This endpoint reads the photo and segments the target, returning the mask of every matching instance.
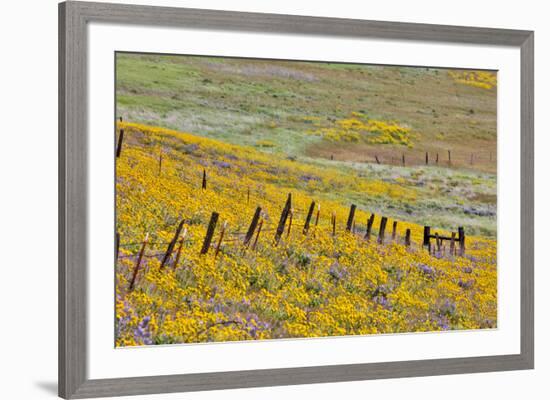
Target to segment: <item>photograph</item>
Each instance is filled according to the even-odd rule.
[[[115,210],[114,233],[115,347],[121,347],[259,340],[271,340],[413,333],[446,334],[450,331],[497,329],[497,88],[497,71],[416,66],[342,63],[319,60],[281,60],[145,53],[115,52],[115,119],[112,132],[115,163]]]

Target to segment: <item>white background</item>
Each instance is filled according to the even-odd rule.
[[[2,376],[1,398],[40,399],[55,398],[57,366],[57,102],[57,12],[56,0],[27,1],[2,5],[3,23],[0,27],[3,49],[0,66],[2,108],[0,168],[2,179],[0,234],[1,326],[0,332]],[[550,103],[547,91],[549,81],[550,59],[547,49],[550,44],[550,29],[547,25],[544,3],[524,0],[510,8],[497,1],[482,2],[465,0],[449,5],[439,1],[397,1],[373,4],[342,0],[336,2],[304,1],[257,1],[233,0],[230,5],[223,1],[205,0],[201,1],[149,1],[144,4],[166,5],[370,19],[532,29],[536,31],[536,79],[535,114],[544,117],[536,119],[536,203],[545,206],[548,189],[544,151],[550,146],[544,114]],[[537,337],[536,370],[530,371],[329,384],[140,397],[151,399],[205,399],[308,398],[363,397],[424,399],[505,398],[545,398],[548,394],[545,379],[550,373],[550,352],[547,339],[550,326],[546,313],[550,295],[545,286],[550,277],[545,256],[543,239],[544,227],[550,222],[547,210],[537,206],[536,243],[536,329]]]

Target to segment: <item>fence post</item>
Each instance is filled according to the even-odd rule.
[[[383,244],[384,242],[385,229],[386,227],[387,221],[387,217],[382,217],[381,220],[379,229],[378,242],[378,243]]]
[[[397,225],[398,223],[397,221],[393,221],[392,228],[392,240],[395,240],[396,236]]]
[[[252,246],[252,250],[255,250],[258,240],[263,224],[263,218],[259,223],[258,228],[254,242]]]
[[[353,223],[356,207],[356,204],[352,204],[350,208],[350,210],[346,226],[346,230],[351,232]]]
[[[321,209],[320,202],[317,207],[317,212],[316,217],[315,226],[318,226],[319,219],[320,213],[320,207]]]
[[[425,164],[428,165],[429,161],[428,152],[426,152],[425,155]]]
[[[335,236],[336,232],[336,215],[333,211],[332,216],[332,236]]]
[[[202,186],[202,189],[205,190],[206,190],[207,186],[207,182],[206,173],[205,169],[203,168]]]
[[[293,210],[291,207],[291,210],[289,212],[289,223],[287,233],[287,238],[289,237],[291,230],[293,218]]]
[[[459,243],[459,255],[462,256],[465,254],[465,236],[464,229],[463,227],[459,227],[458,229],[458,233],[459,239],[458,237]]]
[[[117,264],[119,256],[120,238],[120,233],[117,231],[115,235],[115,267]]]
[[[158,176],[162,175],[161,174],[162,168],[162,148],[159,153],[159,167]]]
[[[261,211],[261,207],[258,206],[254,214],[243,243],[247,247],[249,243],[252,238],[257,226],[259,218],[260,218]]]
[[[370,238],[372,228],[374,221],[375,215],[376,214],[372,213],[367,223],[367,229],[364,237],[367,241],[371,239]]]
[[[179,263],[180,258],[182,249],[187,232],[187,228],[184,228],[184,230],[181,237],[179,241],[179,246],[178,248],[176,258],[173,266],[175,270],[176,269]]]
[[[438,164],[439,158],[439,153],[436,153],[436,158],[435,163]]]
[[[185,220],[183,218],[176,230],[176,232],[172,240],[169,244],[166,252],[162,260],[160,267],[160,269],[162,269],[168,260],[173,250],[184,224]]]
[[[381,164],[380,163],[379,159],[377,155],[375,155],[375,159],[377,164]]]
[[[453,255],[454,255],[455,249],[455,243],[456,233],[454,232],[451,233],[450,250],[450,254]]]
[[[129,287],[129,291],[131,291],[134,289],[136,278],[140,268],[140,266],[146,246],[148,242],[148,239],[149,235],[147,232],[146,235],[141,247],[134,269],[133,273]]]
[[[123,141],[124,133],[124,129],[120,129],[119,134],[117,146],[116,151],[116,158],[119,158],[121,153]]]
[[[451,165],[451,150],[448,150],[448,164]]]
[[[428,226],[424,226],[423,246],[423,247],[427,246],[430,251],[430,229],[432,229]]]
[[[210,220],[208,225],[206,234],[204,240],[203,245],[200,252],[201,255],[206,254],[208,253],[217,222],[219,217],[219,213],[215,212],[212,212]]]
[[[438,252],[441,252],[441,240],[440,240],[438,232],[435,232],[435,237],[437,249]]]
[[[410,241],[410,237],[411,231],[408,227],[406,230],[405,237],[405,246],[410,246],[411,242]]]
[[[303,234],[307,234],[307,233],[309,229],[310,222],[313,212],[315,206],[315,202],[313,201],[312,201],[309,208],[305,223],[304,222]]]
[[[248,185],[247,190],[247,204],[249,204],[250,198],[250,188]]]
[[[277,245],[279,241],[281,236],[283,233],[287,218],[291,208],[291,194],[289,193],[284,207],[282,211],[275,235],[275,245]]]
[[[403,152],[402,157],[402,165],[405,166],[405,155]]]
[[[219,241],[218,241],[215,252],[214,256],[214,260],[216,260],[217,257],[220,250],[222,241],[226,230],[228,225],[228,221],[224,221],[220,235]]]

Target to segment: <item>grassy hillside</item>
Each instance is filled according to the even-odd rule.
[[[448,167],[448,149],[452,154],[451,166],[492,173],[496,172],[496,76],[492,73],[478,71],[470,72],[425,68],[385,67],[364,65],[274,61],[240,59],[122,54],[117,54],[117,112],[127,120],[196,133],[235,144],[255,146],[266,152],[280,153],[297,158],[334,159],[345,162],[372,163],[377,155],[382,164],[399,164],[404,153],[407,166],[425,163],[425,152],[429,152],[430,164],[439,156],[439,166]]]
[[[494,240],[472,235],[472,229],[467,225],[466,256],[448,255],[448,249],[430,254],[420,247],[423,223],[411,223],[419,215],[412,213],[402,220],[397,215],[408,207],[421,209],[437,192],[434,182],[454,183],[455,190],[464,191],[477,179],[477,173],[428,167],[401,168],[378,165],[350,166],[343,162],[327,163],[290,160],[283,154],[268,154],[253,146],[240,146],[191,134],[132,123],[119,123],[125,134],[121,155],[116,164],[117,227],[121,240],[117,269],[117,346],[237,340],[491,328],[496,327],[496,244]],[[257,206],[262,208],[262,228],[254,245],[243,247],[244,233]],[[279,244],[274,242],[275,228],[288,193],[292,193],[292,226],[288,221]],[[215,210],[220,216],[208,254],[199,255],[210,216]],[[165,267],[161,270],[160,263],[178,223],[185,220],[182,237]],[[305,215],[312,200],[320,205],[319,220],[304,234]],[[390,218],[385,243],[378,245],[376,239],[381,214]],[[354,232],[344,230],[351,202],[358,202]],[[364,240],[366,221],[372,212],[376,213],[372,240]],[[148,241],[140,268],[136,270],[138,254],[147,233]],[[405,229],[411,229],[412,246],[403,245]],[[392,241],[389,226],[398,219],[396,238]],[[331,215],[336,217],[336,235],[332,233]],[[137,271],[135,287],[130,289],[131,278]],[[202,189],[202,177],[206,170],[206,189]],[[449,234],[436,224],[439,234]],[[433,217],[445,219],[445,212]],[[430,184],[418,185],[425,178]]]

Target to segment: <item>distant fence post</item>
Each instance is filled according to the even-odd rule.
[[[375,155],[375,159],[377,164],[380,164],[380,161],[377,155]]]
[[[430,232],[431,228],[428,226],[424,226],[423,245],[423,247],[428,247],[428,250],[430,250]]]
[[[403,152],[402,157],[402,165],[405,166],[405,155]]]
[[[249,204],[250,198],[250,188],[248,185],[247,190],[247,204]]]
[[[285,224],[291,209],[291,194],[289,193],[284,207],[282,211],[275,235],[275,244],[277,245],[284,231]]]
[[[262,208],[258,206],[254,214],[244,240],[243,245],[248,246],[250,241],[252,238],[257,226],[260,216]]]
[[[207,186],[207,182],[206,173],[205,169],[203,168],[202,186],[202,189],[205,190],[206,190]]]
[[[411,231],[408,227],[406,230],[404,244],[405,242],[405,246],[410,246],[411,242],[410,241],[410,237]]]
[[[204,240],[203,245],[200,252],[201,255],[206,254],[208,253],[217,222],[219,217],[219,213],[215,212],[212,212],[210,220],[208,225],[206,234]]]
[[[123,141],[124,133],[124,129],[120,129],[119,134],[117,146],[116,151],[116,158],[119,158],[121,153]]]
[[[288,238],[291,232],[291,230],[293,219],[293,209],[291,208],[289,212],[289,223],[287,233],[287,238]]]
[[[455,255],[455,247],[456,233],[452,231],[451,236],[450,249],[450,253],[451,255]]]
[[[115,235],[115,267],[117,264],[119,256],[120,238],[120,233],[117,231]]]
[[[385,230],[387,222],[387,217],[382,217],[381,220],[379,229],[378,242],[378,243],[383,244],[384,242]]]
[[[458,230],[459,250],[459,255],[462,256],[465,254],[465,236],[464,229],[463,227],[459,227]]]
[[[396,236],[397,226],[398,222],[397,221],[393,221],[392,228],[392,240],[395,240]]]
[[[336,232],[336,215],[333,211],[332,216],[331,222],[332,224],[332,236],[335,236]]]
[[[436,156],[435,163],[438,164],[439,158],[439,153],[436,153]]]
[[[376,214],[372,213],[367,223],[367,229],[364,237],[367,241],[370,240],[371,233],[373,224],[374,222],[375,215]]]
[[[315,226],[318,226],[319,219],[320,213],[320,207],[321,209],[320,202],[317,206],[317,213],[316,215]]]
[[[177,241],[184,224],[185,220],[186,219],[182,219],[176,230],[175,234],[172,240],[169,244],[166,252],[161,262],[160,269],[162,269],[165,265],[171,255],[172,252]]]
[[[352,229],[356,206],[355,204],[352,204],[350,208],[350,210],[348,218],[346,225],[346,229],[347,231],[351,231]]]
[[[315,203],[316,202],[312,201],[309,208],[304,225],[303,230],[303,234],[307,234],[312,216],[315,205]]]
[[[425,164],[428,165],[429,161],[428,152],[426,152],[425,155]]]
[[[147,232],[146,235],[141,247],[134,269],[133,273],[129,287],[129,291],[131,291],[134,289],[136,278],[138,274],[143,256],[148,240],[149,235]]]
[[[162,148],[159,153],[159,165],[158,176],[160,176],[162,171]]]
[[[451,165],[451,150],[448,150],[448,164]]]

